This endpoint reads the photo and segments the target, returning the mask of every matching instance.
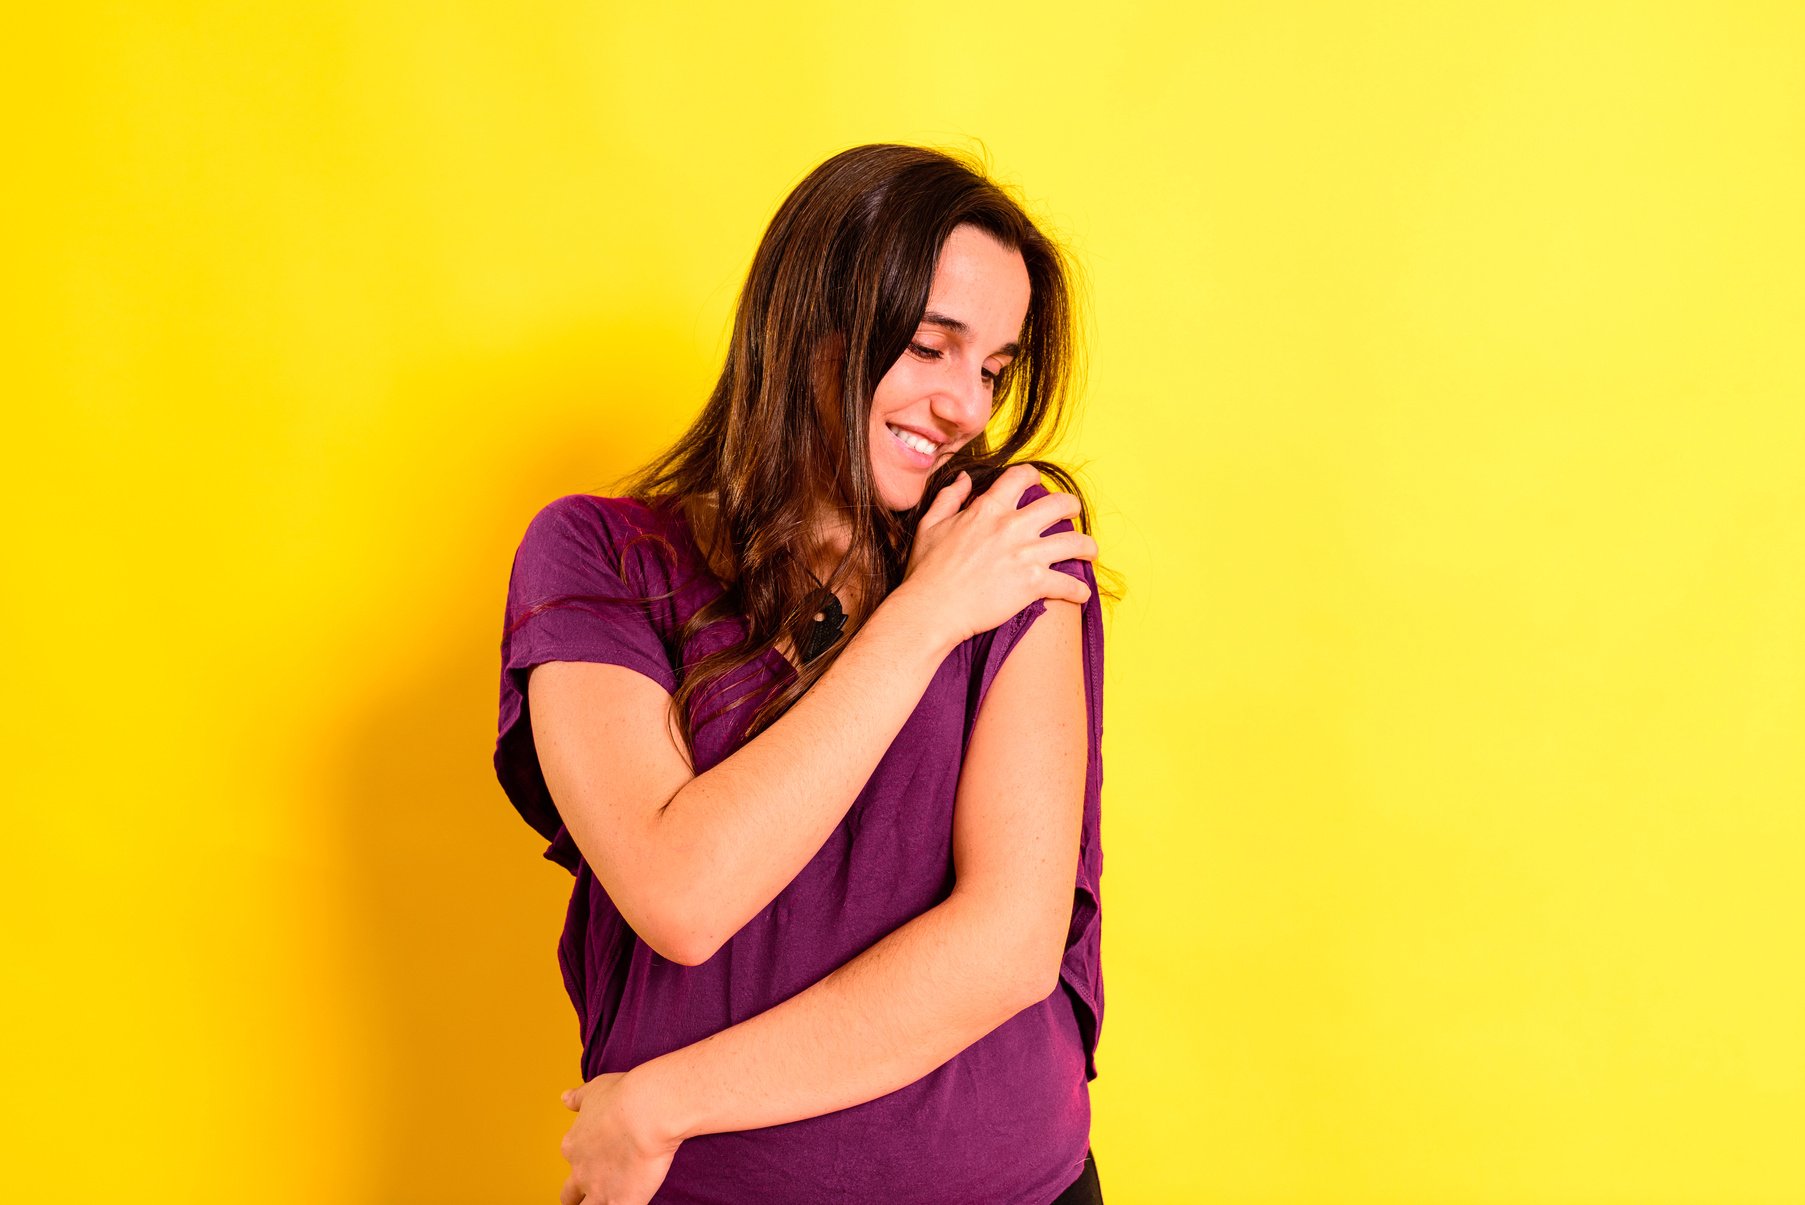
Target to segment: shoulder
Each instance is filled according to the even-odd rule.
[[[618,534],[622,528],[617,512],[620,500],[585,494],[566,494],[543,504],[530,518],[518,543],[514,558],[515,574],[533,583],[542,578],[581,575],[592,562],[605,559],[618,548]]]
[[[1049,492],[1039,466],[1033,460],[1017,460],[999,464],[973,466],[970,471],[973,477],[972,497],[995,491],[1014,490],[1018,495],[1018,506]]]
[[[634,497],[573,493],[558,497],[543,505],[531,518],[515,555],[516,572],[530,578],[601,579],[612,589],[622,582],[640,594],[657,594],[684,585],[696,575],[696,558],[681,505],[674,499],[661,497],[646,501]]]
[[[572,493],[557,497],[541,506],[528,525],[604,526],[622,521],[636,511],[644,512],[647,508],[635,499],[628,497],[613,497],[582,493]]]
[[[571,493],[553,499],[539,508],[527,524],[526,539],[575,540],[593,546],[616,546],[633,537],[645,534],[667,534],[676,510],[668,505],[654,506],[630,496],[606,496],[584,493]]]
[[[1046,483],[1038,477],[1024,488],[1016,504],[1017,510],[1055,492]],[[1051,567],[1077,577],[1089,578],[1089,563],[1077,558],[1052,562]],[[1067,516],[1058,519],[1043,529],[1040,534],[1046,536],[1077,531],[1077,526],[1073,517]],[[1094,580],[1091,587],[1095,590]]]
[[[1012,489],[1018,494],[1013,503],[1018,510],[1053,492],[1037,470],[1030,476],[1025,474],[1018,476],[1013,487],[1006,485],[998,485],[997,480],[1004,472],[1032,464],[1032,462],[1012,462],[992,476],[989,483],[977,492],[984,492],[990,489]],[[1048,530],[1065,531],[1074,529],[1069,519],[1061,519],[1058,525]]]

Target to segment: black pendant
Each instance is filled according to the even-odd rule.
[[[824,618],[810,620],[805,626],[805,633],[799,650],[803,663],[807,664],[835,643],[840,635],[847,617],[837,596],[830,591],[823,589],[816,595],[811,613],[819,612]]]

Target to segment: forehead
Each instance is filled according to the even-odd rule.
[[[1006,247],[989,234],[973,226],[963,225],[954,228],[942,247],[930,291],[929,309],[957,318],[972,328],[980,341],[1007,342],[1017,335],[1026,317],[1031,294],[1031,282],[1021,252]]]

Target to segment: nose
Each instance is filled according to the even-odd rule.
[[[936,391],[933,407],[937,415],[963,433],[981,430],[991,415],[991,391],[986,386],[981,365],[968,371],[958,365],[949,365],[947,377]]]

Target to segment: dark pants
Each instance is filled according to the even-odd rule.
[[[1087,1150],[1085,1165],[1080,1176],[1053,1201],[1050,1205],[1103,1205],[1103,1198],[1093,1153]]]

